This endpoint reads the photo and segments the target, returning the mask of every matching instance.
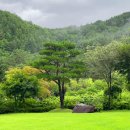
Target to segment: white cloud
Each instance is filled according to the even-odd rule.
[[[30,9],[32,8],[25,10],[24,10],[21,12],[17,14],[20,15],[24,20],[28,20],[35,21],[33,20],[38,19],[42,17],[46,17],[47,16],[43,16],[41,11],[36,9]]]
[[[130,11],[129,4],[130,6],[130,0],[108,0],[110,1],[104,0],[0,0],[0,9],[9,11],[15,13],[25,20],[31,21],[36,24],[46,27],[52,27],[50,28],[58,27],[62,27],[72,25],[78,25],[90,23],[100,19],[102,20],[110,18],[112,16],[120,14],[127,11]]]

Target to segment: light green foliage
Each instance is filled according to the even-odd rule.
[[[113,76],[112,81],[113,79],[112,85],[112,89],[111,93],[110,93],[113,98],[116,99],[121,98],[121,94],[124,89],[124,92],[127,88],[127,83],[126,76],[119,73],[120,72],[115,71],[114,73],[113,71]],[[110,89],[106,88],[104,93],[107,95],[109,95],[109,90]]]
[[[117,110],[121,109],[120,110],[126,109],[130,110],[130,95],[129,91],[123,91],[121,94],[121,98],[118,98],[118,100],[114,99],[113,102],[112,109],[116,109],[114,110],[119,109]]]
[[[10,70],[6,72],[6,77],[5,75],[6,80],[5,82],[4,89],[7,95],[8,96],[14,98],[16,104],[20,102],[22,102],[22,104],[25,100],[25,98],[30,97],[34,97],[36,96],[38,92],[38,88],[39,84],[38,83],[38,79],[34,76],[32,74],[32,76],[25,73],[24,73],[22,69],[16,68],[14,69],[10,69]]]
[[[67,95],[65,99],[65,106],[68,108],[73,108],[76,104],[80,103],[84,103],[89,105],[93,105],[95,106],[97,110],[101,110],[103,109],[104,93],[104,89],[107,88],[107,83],[103,80],[96,80],[94,81],[90,78],[86,79],[81,79],[77,81],[75,80],[71,80],[71,81],[68,85],[70,86],[66,88],[68,89],[66,90],[68,90],[66,94]]]
[[[68,89],[67,95],[74,95],[72,96],[77,95],[81,95],[87,93],[91,93],[89,94],[94,93],[96,93],[100,91],[105,89],[107,86],[106,82],[103,80],[95,80],[95,81],[91,78],[87,78],[89,79],[79,79],[78,81],[74,80],[71,79],[69,84],[67,86],[67,91]]]
[[[127,79],[126,75],[124,75],[120,73],[117,71],[116,70],[113,74],[113,85],[115,85],[119,87],[124,90],[126,89],[127,83]]]
[[[76,104],[80,103],[84,102],[83,101],[82,97],[77,95],[78,96],[66,96],[65,99],[65,108],[73,109],[74,108]]]

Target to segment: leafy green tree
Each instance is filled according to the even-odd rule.
[[[79,61],[76,60],[76,56],[80,53],[79,52],[76,48],[75,50],[75,44],[68,42],[63,42],[59,43],[46,43],[44,46],[44,51],[43,49],[40,53],[41,55],[41,59],[34,63],[35,67],[40,68],[38,69],[44,70],[42,76],[43,77],[48,79],[49,80],[53,80],[58,86],[60,98],[60,107],[63,108],[64,108],[64,99],[66,90],[65,85],[66,82],[69,82],[70,78],[77,78],[81,77],[81,76],[85,69],[83,62]]]
[[[38,92],[38,88],[39,84],[38,83],[38,79],[34,76],[29,75],[22,71],[22,69],[21,69],[16,68],[12,69],[6,72],[6,76],[5,77],[6,79],[4,84],[4,89],[8,97],[14,98],[16,107],[19,103],[24,103],[25,99],[25,98],[30,97],[34,97],[36,96]]]
[[[119,54],[118,52],[119,44],[115,43],[111,43],[113,44],[110,44],[106,46],[101,47],[97,47],[97,48],[91,51],[88,51],[88,53],[86,53],[86,63],[88,67],[90,75],[95,78],[105,79],[106,83],[107,81],[108,91],[109,89],[108,96],[108,109],[111,109],[111,103],[112,97],[111,95],[112,89],[113,73],[116,69],[116,65],[119,61]]]

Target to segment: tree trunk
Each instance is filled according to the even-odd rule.
[[[112,109],[111,108],[111,97],[110,93],[110,89],[109,87],[109,91],[108,102],[108,110]]]
[[[112,79],[111,72],[110,70],[109,77],[109,81],[108,85],[109,91],[108,104],[108,110],[112,109],[111,108],[111,97],[112,85]]]
[[[64,82],[61,84],[59,80],[58,87],[59,85],[59,90],[60,102],[60,108],[62,108],[63,110],[64,106],[64,99],[65,91],[64,86]]]
[[[128,84],[130,84],[130,67],[128,70],[127,76]]]
[[[18,97],[14,96],[15,104],[15,108],[14,108],[16,112],[17,110],[17,98]]]
[[[63,110],[64,106],[64,97],[61,93],[60,98],[60,108],[62,108]]]

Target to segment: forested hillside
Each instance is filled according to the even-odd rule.
[[[120,109],[130,109],[130,44],[130,20],[130,12],[125,13],[105,21],[100,20],[94,23],[88,24],[79,27],[73,26],[64,28],[54,29],[42,28],[30,22],[24,21],[22,19],[15,15],[5,11],[0,11],[0,83],[0,113],[13,112],[17,112],[21,111],[26,112],[39,112],[48,111],[59,107],[59,103],[61,108],[68,108],[72,109],[77,103],[83,103],[91,105],[94,105],[97,111],[101,110]]]
[[[0,60],[1,64],[0,65],[0,77],[4,77],[3,76],[4,71],[8,68],[12,66],[17,66],[25,64],[27,64],[34,59],[34,55],[37,56],[34,53],[38,52],[42,47],[43,49],[43,43],[48,40],[49,36],[48,31],[50,29],[43,29],[29,22],[24,21],[20,18],[17,16],[8,12],[4,11],[0,11],[0,19],[1,17],[0,24],[0,55],[1,53]]]
[[[29,22],[24,21],[22,20],[17,16],[8,12],[2,11],[0,11],[0,19],[1,17],[0,24],[0,48],[1,48],[7,51],[12,51],[16,49],[22,49],[26,51],[35,52],[36,52],[42,48],[44,43],[48,42],[49,41],[57,41],[66,40],[71,41],[75,43],[77,43],[78,47],[81,47],[81,49],[85,49],[87,46],[91,46],[104,45],[109,43],[113,40],[119,40],[123,38],[123,37],[127,37],[130,36],[130,13],[125,13],[121,15],[113,17],[111,19],[104,21],[100,21],[100,20],[96,22],[91,24],[87,24],[83,26],[78,27],[74,26],[71,26],[66,28],[56,29],[52,29],[42,28],[35,25]]]
[[[34,59],[34,55],[42,48],[43,48],[44,44],[50,41],[61,41],[65,40],[76,43],[77,47],[85,51],[86,49],[100,45],[105,45],[109,43],[114,40],[118,40],[119,41],[123,39],[123,38],[127,39],[130,35],[130,13],[125,13],[121,15],[117,16],[105,21],[100,21],[100,20],[94,23],[85,25],[80,27],[72,26],[66,28],[56,29],[51,29],[43,28],[26,21],[23,21],[22,19],[15,15],[5,11],[0,11],[0,48],[1,58],[0,56],[1,66],[0,75],[3,75],[3,70],[5,70],[10,66],[17,66],[23,64],[27,64]]]
[[[0,47],[5,50],[10,52],[16,49],[21,49],[32,52],[36,52],[42,47],[43,43],[43,41],[46,41],[49,37],[48,33],[48,29],[43,29],[33,24],[22,20],[17,16],[8,12],[2,11],[0,11],[0,19],[1,17],[0,24]]]
[[[87,48],[85,47],[89,46],[106,45],[107,44],[114,40],[120,40],[124,37],[126,37],[130,36],[130,14],[129,12],[118,16],[112,17],[111,19],[104,21],[99,20],[99,21],[96,22],[91,24],[87,24],[83,26],[77,27],[71,27],[60,29],[54,30],[55,36],[57,41],[58,40],[68,39],[70,40],[77,43],[78,46],[82,48]]]

